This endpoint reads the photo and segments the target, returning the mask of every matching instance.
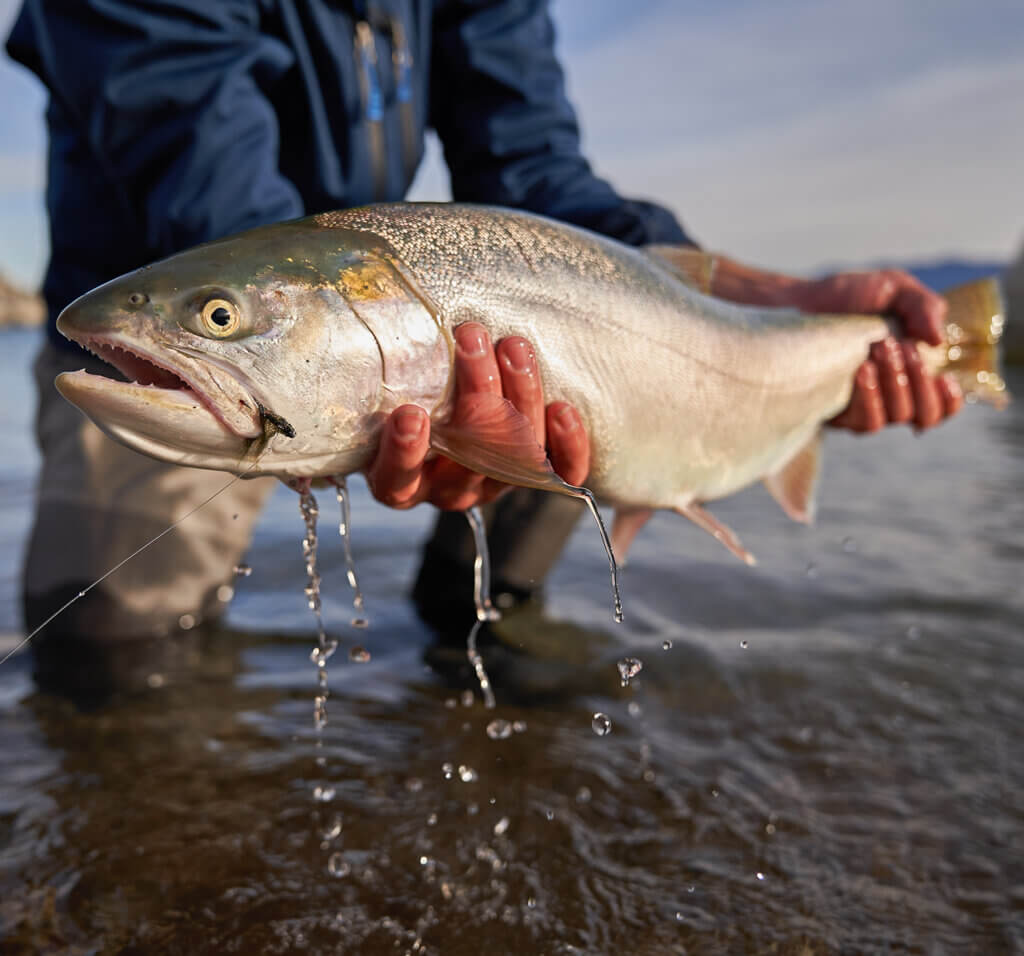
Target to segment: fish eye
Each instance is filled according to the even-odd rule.
[[[212,298],[202,307],[201,318],[205,330],[212,336],[216,338],[224,338],[233,334],[238,328],[241,322],[241,318],[237,305],[229,300],[221,298]]]

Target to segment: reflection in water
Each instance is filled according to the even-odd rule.
[[[933,435],[829,440],[818,527],[789,526],[760,491],[716,508],[762,559],[758,570],[744,569],[672,515],[655,518],[635,544],[626,578],[631,612],[624,627],[610,620],[605,565],[584,525],[549,588],[548,609],[529,605],[481,628],[479,647],[496,696],[494,711],[477,701],[462,634],[435,638],[415,619],[404,597],[416,555],[407,542],[431,517],[375,509],[357,485],[359,570],[375,605],[373,659],[360,665],[332,658],[332,719],[323,729],[324,768],[315,763],[309,623],[295,549],[294,496],[275,497],[249,559],[253,574],[239,578],[228,630],[190,634],[187,649],[153,662],[140,690],[86,709],[32,692],[23,655],[0,673],[0,953],[589,953],[1009,953],[1024,949],[1024,753],[1019,742],[1024,706],[1019,476],[1024,403],[1000,415],[974,408]],[[346,622],[351,614],[341,543],[321,541],[325,620]],[[24,489],[0,503],[6,593],[13,594]],[[607,719],[611,733],[594,733],[595,714]],[[314,785],[332,793],[329,802],[310,799]]]

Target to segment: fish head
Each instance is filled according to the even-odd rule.
[[[373,334],[350,306],[337,278],[345,260],[357,254],[320,230],[298,230],[290,223],[258,229],[191,249],[108,282],[71,303],[59,316],[57,329],[120,372],[121,378],[81,371],[61,374],[56,383],[60,392],[117,441],[162,461],[251,475],[272,474],[285,478],[340,474],[359,469],[372,454],[384,413],[381,408],[383,373],[381,353]]]

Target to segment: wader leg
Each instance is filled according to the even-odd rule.
[[[59,351],[47,342],[34,365],[39,400],[36,427],[42,462],[37,490],[35,519],[24,564],[23,601],[26,631],[31,631],[65,602],[231,480],[228,474],[162,464],[126,449],[107,437],[55,391],[52,380],[61,371],[81,368],[110,369],[91,357]],[[188,635],[198,624],[219,617],[231,596],[235,566],[249,545],[253,524],[274,483],[271,478],[239,481],[64,611],[33,642],[37,680],[43,688],[110,680],[111,655],[96,650],[132,645],[130,656],[142,654],[144,648],[161,647],[164,654],[177,654],[176,647],[193,644]]]
[[[515,489],[484,509],[491,562],[492,597],[496,606],[504,610],[540,595],[544,580],[562,552],[583,509],[581,502],[561,495],[529,489]],[[473,540],[465,516],[455,511],[439,514],[432,536],[426,544],[422,564],[412,594],[420,617],[441,634],[464,642],[466,628],[474,618],[472,567],[475,555]]]

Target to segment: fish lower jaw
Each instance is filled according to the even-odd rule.
[[[262,422],[256,410],[259,405],[235,379],[231,379],[231,391],[239,396],[238,408],[224,409],[206,393],[190,373],[161,359],[163,352],[158,355],[121,336],[115,332],[102,334],[74,335],[72,340],[123,375],[126,381],[106,380],[114,383],[169,392],[182,392],[199,402],[231,432],[241,439],[252,439],[262,434]],[[101,374],[92,377],[105,380]]]
[[[189,388],[170,388],[120,381],[82,371],[61,373],[54,383],[62,396],[81,410],[103,431],[128,447],[167,462],[234,471],[251,444],[249,440],[238,436],[213,414],[197,394]]]

